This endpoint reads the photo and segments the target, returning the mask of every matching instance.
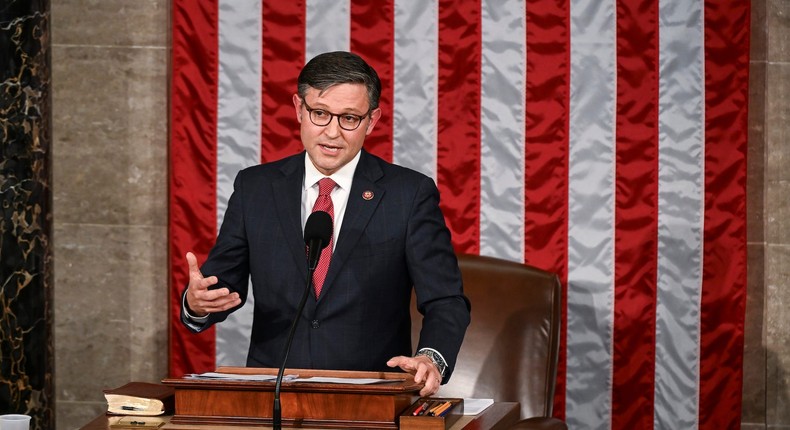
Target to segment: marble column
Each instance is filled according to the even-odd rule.
[[[31,429],[54,428],[53,406],[52,277],[51,233],[52,229],[51,157],[50,50],[49,0],[5,0],[0,10],[0,140],[2,151],[0,158],[0,316],[0,413],[21,413],[33,416]]]

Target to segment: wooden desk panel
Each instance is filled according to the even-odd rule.
[[[378,384],[343,384],[305,381],[299,382],[283,382],[281,396],[283,426],[295,426],[321,428],[345,428],[396,430],[398,416],[416,400],[422,384],[416,384],[410,374],[399,372],[379,372],[337,371],[302,369],[287,369],[286,375],[297,375],[301,378],[324,377],[347,379],[373,379],[391,381]],[[268,426],[272,424],[272,407],[274,396],[274,383],[270,381],[228,380],[217,380],[176,378],[163,380],[163,384],[175,387],[175,411],[171,424],[210,425]],[[217,373],[276,376],[278,369],[264,368],[234,368],[227,367],[217,369]]]
[[[477,416],[463,416],[449,430],[505,430],[519,419],[519,403],[497,402]],[[188,429],[195,430],[268,430],[272,427],[254,426],[202,425],[198,426],[192,425],[185,426],[168,423],[165,427],[160,427],[161,430],[184,430]],[[116,416],[101,415],[80,429],[85,430],[109,430],[112,422],[116,421],[121,418]]]

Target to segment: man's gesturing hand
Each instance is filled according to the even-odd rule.
[[[228,288],[221,288],[213,290],[207,289],[211,286],[217,284],[218,280],[216,276],[204,277],[199,269],[196,258],[193,253],[187,251],[186,258],[189,269],[189,284],[186,293],[186,299],[190,314],[196,317],[201,317],[211,313],[223,311],[239,305],[241,301],[238,293],[231,293]]]
[[[432,361],[427,356],[418,356],[414,357],[398,356],[390,359],[386,364],[390,367],[399,367],[403,370],[413,375],[416,383],[424,382],[425,384],[420,392],[420,396],[427,397],[436,393],[439,389],[441,384],[442,378],[439,371]]]

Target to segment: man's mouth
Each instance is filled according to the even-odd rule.
[[[334,153],[338,152],[340,149],[339,147],[329,146],[321,144],[322,145],[319,145],[322,149],[323,150],[327,152]]]

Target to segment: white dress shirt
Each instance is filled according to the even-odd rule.
[[[361,150],[353,159],[329,177],[337,184],[331,194],[333,205],[334,218],[333,225],[333,251],[337,243],[345,212],[355,171],[361,156]],[[303,228],[311,212],[319,192],[318,182],[327,176],[324,175],[317,170],[310,159],[309,155],[306,154],[304,159],[305,165],[305,174],[303,184],[301,219]]]

